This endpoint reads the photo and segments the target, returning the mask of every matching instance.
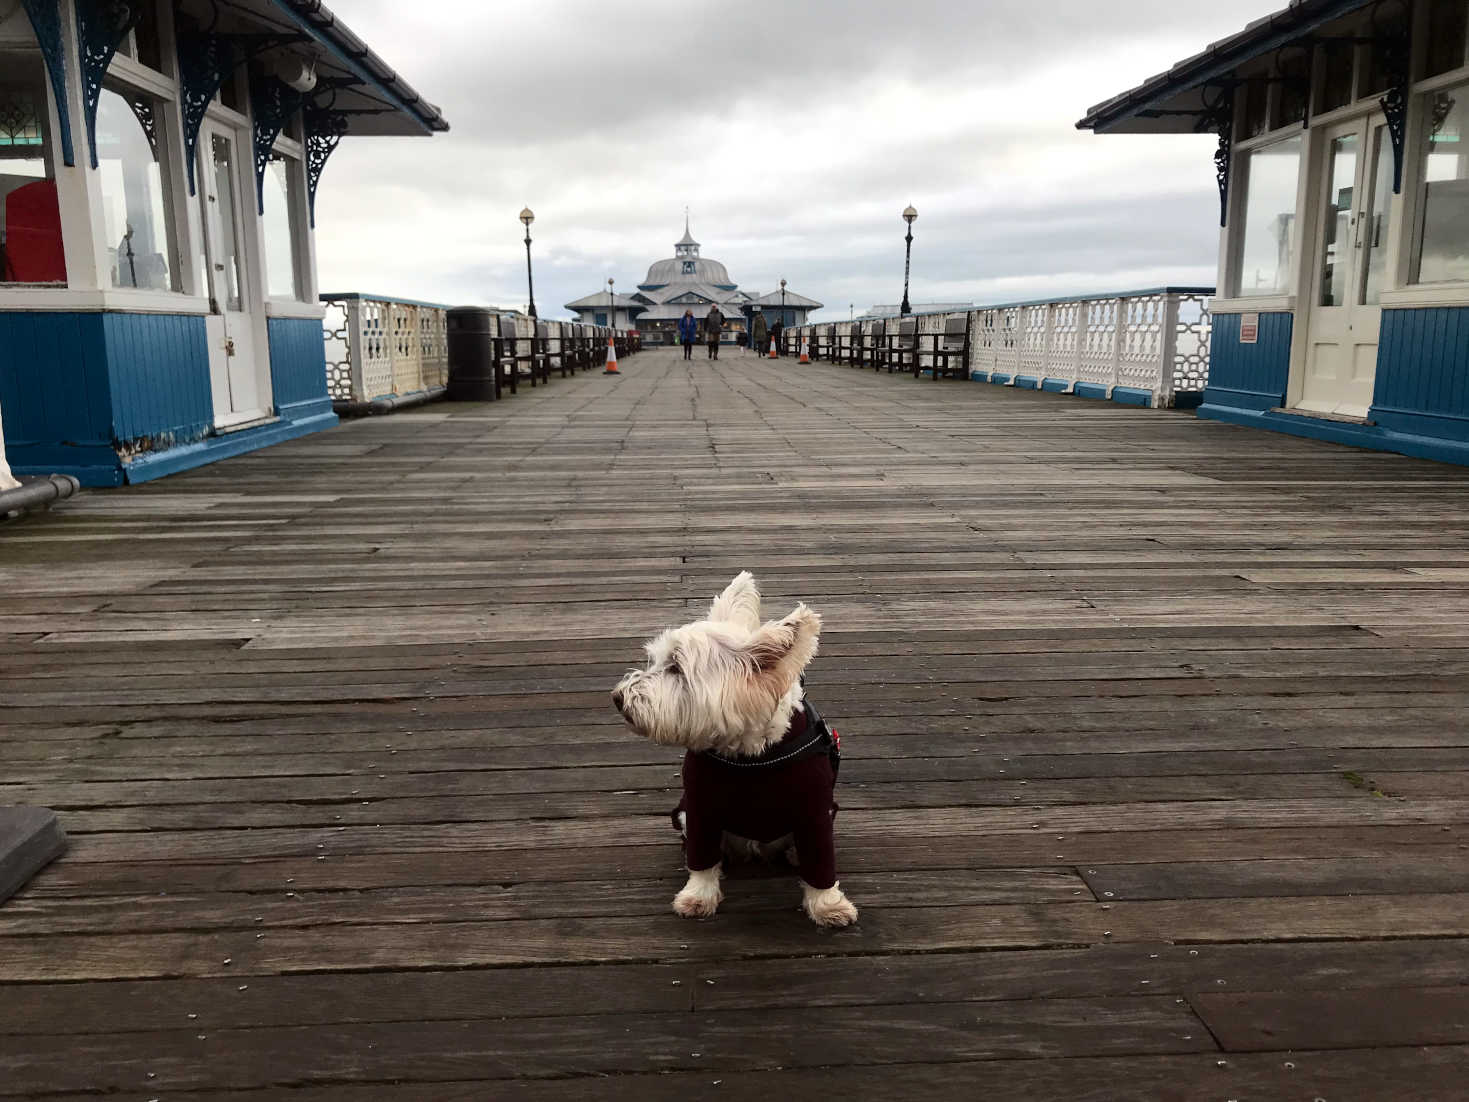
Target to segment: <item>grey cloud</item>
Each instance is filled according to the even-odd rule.
[[[1103,138],[1075,132],[1069,123],[1091,105],[1275,7],[1275,0],[1227,0],[1206,10],[1163,0],[981,4],[872,2],[729,5],[654,3],[618,8],[572,0],[513,7],[443,1],[414,21],[388,0],[338,1],[337,11],[424,95],[443,106],[454,130],[431,139],[349,139],[328,166],[320,191],[318,248],[324,283],[448,300],[524,303],[524,255],[515,215],[523,202],[535,208],[537,304],[544,315],[562,316],[561,304],[604,287],[607,274],[630,290],[653,260],[669,254],[689,202],[695,234],[743,286],[764,292],[783,274],[795,289],[844,310],[853,296],[894,302],[901,293],[902,205],[919,206],[914,297],[925,284],[983,292],[1046,277],[1088,279],[1104,289],[1132,272],[1211,271],[1218,239],[1208,138]],[[1026,83],[1037,65],[1050,66],[1044,103]]]

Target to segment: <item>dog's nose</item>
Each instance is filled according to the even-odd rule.
[[[618,711],[622,711],[625,698],[624,693],[619,689],[614,689],[611,694],[612,701],[615,707]]]

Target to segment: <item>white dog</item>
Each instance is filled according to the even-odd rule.
[[[801,673],[816,654],[821,617],[802,603],[783,620],[760,623],[760,596],[750,573],[742,571],[714,601],[705,619],[666,631],[646,645],[649,665],[626,675],[612,692],[612,701],[632,729],[657,743],[684,747],[683,796],[672,818],[684,837],[689,880],[673,901],[674,911],[688,917],[713,916],[723,896],[720,886],[722,853],[768,858],[784,853],[801,870],[804,910],[817,925],[842,928],[857,920],[857,909],[841,891],[836,877],[833,820],[839,742],[804,696]]]

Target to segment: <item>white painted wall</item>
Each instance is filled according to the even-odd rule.
[[[6,459],[3,429],[3,419],[0,419],[0,491],[16,488],[20,484],[13,476]]]

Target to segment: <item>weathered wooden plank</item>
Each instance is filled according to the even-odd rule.
[[[819,932],[800,914],[756,910],[696,925],[667,912],[659,915],[355,926],[347,939],[336,926],[280,927],[259,939],[249,930],[110,935],[32,936],[6,940],[0,983],[143,978],[173,975],[222,976],[413,967],[431,968],[767,957],[1085,946],[1107,942],[1228,942],[1248,939],[1267,929],[1277,941],[1469,936],[1469,894],[1423,895],[1214,901],[1210,900],[864,909],[860,926],[835,936]]]
[[[1225,1051],[1252,1051],[1300,1048],[1340,1048],[1464,1044],[1469,1036],[1469,987],[1416,987],[1396,983],[1390,986],[1320,992],[1276,991],[1245,993],[1201,992],[1190,999]]]
[[[759,1098],[839,1092],[854,1097],[879,1097],[897,1102],[958,1102],[973,1098],[977,1083],[996,1098],[1065,1099],[1069,1102],[1216,1102],[1221,1098],[1327,1098],[1335,1102],[1383,1102],[1383,1083],[1415,1102],[1462,1102],[1464,1077],[1469,1071],[1469,1047],[1436,1046],[1423,1048],[1313,1051],[1230,1055],[1221,1067],[1217,1053],[944,1062],[940,1063],[723,1072],[692,1071],[621,1074],[608,1077],[495,1082],[494,1096],[516,1102],[578,1102],[592,1096],[607,1102],[681,1102],[711,1094],[734,1098]],[[487,1095],[483,1081],[427,1082],[412,1078],[412,1061],[407,1059],[393,1080],[357,1085],[293,1088],[288,1096],[296,1102],[481,1102]],[[260,1091],[169,1092],[170,1102],[255,1102]],[[89,1102],[96,1094],[47,1096],[57,1102]]]
[[[169,1091],[202,1087],[255,1088],[391,1080],[411,1061],[414,1078],[421,1081],[620,1074],[697,1068],[715,1077],[727,1070],[842,1064],[880,1065],[915,1061],[1218,1051],[1189,1009],[1164,996],[1105,1000],[1049,1000],[1007,1003],[1002,1014],[981,1007],[949,1004],[890,1010],[876,1021],[863,1009],[829,1008],[821,1030],[809,1031],[800,1012],[633,1014],[560,1018],[553,1033],[535,1020],[427,1022],[349,1025],[313,1030],[277,1028],[48,1037],[0,1038],[0,1094],[16,1094],[39,1090],[119,1090],[147,1083],[148,1090]],[[742,1039],[738,1046],[727,1043],[734,1032]]]

